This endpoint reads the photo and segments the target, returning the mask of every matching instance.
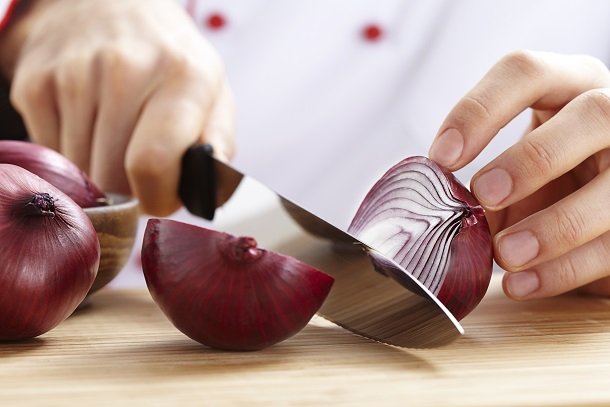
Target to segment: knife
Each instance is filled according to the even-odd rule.
[[[276,251],[296,258],[321,270],[333,277],[336,282],[318,314],[336,324],[358,335],[390,345],[411,348],[430,348],[448,344],[465,332],[457,320],[437,298],[413,276],[394,261],[334,225],[311,213],[225,162],[215,158],[210,144],[192,146],[183,156],[179,191],[179,195],[188,211],[197,216],[210,220],[214,219],[217,202],[217,186],[228,184],[235,186],[246,181],[258,194],[274,196],[276,203],[271,214],[272,222],[295,231],[290,241],[281,245]],[[259,222],[254,228],[269,228],[269,222]],[[256,230],[252,230],[252,234],[256,239]]]

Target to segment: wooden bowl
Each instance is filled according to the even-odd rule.
[[[107,194],[110,204],[106,206],[87,208],[83,209],[89,217],[97,233],[100,244],[101,252],[100,262],[96,278],[88,294],[90,295],[105,286],[117,276],[126,263],[132,251],[137,232],[138,220],[138,202],[136,198],[111,193]]]

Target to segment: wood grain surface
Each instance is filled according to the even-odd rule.
[[[444,348],[421,350],[399,349],[360,338],[317,317],[297,336],[263,351],[244,353],[214,351],[192,341],[173,328],[157,308],[146,290],[105,289],[93,296],[91,305],[79,311],[51,332],[25,343],[0,344],[0,406],[129,406],[152,405],[166,406],[243,405],[384,405],[477,406],[610,405],[610,299],[568,296],[532,302],[517,303],[504,298],[497,275],[488,294],[477,310],[462,321],[467,334]]]

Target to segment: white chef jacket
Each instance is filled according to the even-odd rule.
[[[602,0],[459,0],[375,0],[176,0],[186,9],[205,36],[221,54],[236,101],[237,147],[236,166],[302,205],[341,227],[346,227],[368,189],[392,165],[407,156],[426,154],[439,125],[452,106],[506,53],[520,48],[592,55],[606,62],[610,60],[610,2]],[[527,111],[499,134],[477,159],[457,174],[466,183],[475,171],[517,140],[525,128],[528,118]],[[132,259],[115,284],[132,285],[142,283],[137,260],[141,241],[137,241]],[[238,209],[232,216],[254,216],[265,204],[260,203]],[[203,222],[182,210],[173,217],[193,223]],[[10,2],[0,0],[0,14]],[[140,226],[140,240],[144,227],[143,221]]]
[[[407,156],[426,153],[444,117],[455,103],[506,53],[519,49],[589,54],[608,62],[610,55],[610,2],[599,0],[580,1],[532,0],[491,1],[481,0],[419,0],[310,0],[306,1],[266,0],[255,1],[201,0],[181,0],[206,38],[214,45],[224,60],[237,105],[237,166],[282,193],[340,226],[346,227],[368,189],[390,166]],[[522,119],[506,128],[476,161],[458,174],[466,184],[471,175],[517,139],[525,128],[528,117]],[[364,34],[375,26],[381,34],[372,40]]]

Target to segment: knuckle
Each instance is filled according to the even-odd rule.
[[[126,62],[130,57],[128,52],[122,47],[118,45],[109,45],[101,48],[98,52],[98,57],[102,66],[105,71],[109,71],[122,70],[126,64]]]
[[[183,53],[168,49],[163,54],[163,62],[166,72],[176,79],[188,79],[199,76],[201,73],[202,69],[195,59]]]
[[[19,81],[15,80],[12,85],[10,91],[9,98],[11,103],[17,110],[21,111],[25,108],[28,91],[26,81]]]
[[[587,223],[582,213],[578,210],[574,208],[566,209],[559,206],[555,210],[554,216],[556,223],[556,234],[555,239],[559,242],[566,242],[571,245],[583,242],[585,238],[585,232],[587,228]]]
[[[564,292],[576,287],[575,286],[578,284],[579,279],[579,275],[578,270],[582,268],[577,265],[575,261],[570,254],[568,254],[561,257],[558,262],[558,269],[554,276],[556,280],[553,284],[558,287],[558,292]]]
[[[125,168],[130,180],[136,184],[144,181],[148,182],[161,179],[168,174],[172,167],[172,161],[167,150],[161,145],[151,143],[144,147],[127,155],[125,159]]]
[[[529,50],[518,50],[507,54],[501,59],[500,64],[512,74],[516,73],[530,78],[537,78],[544,75],[546,71],[546,65],[538,54]]]
[[[597,240],[599,243],[599,252],[601,256],[601,258],[606,259],[610,258],[610,232],[606,232],[606,233],[599,237],[601,238]]]
[[[57,91],[71,99],[79,99],[82,95],[87,81],[84,77],[80,61],[68,61],[68,62],[59,67],[55,76],[55,82]]]
[[[20,75],[14,82],[11,88],[9,97],[11,102],[17,109],[22,111],[31,107],[40,106],[44,105],[47,101],[48,89],[50,81],[50,75],[43,73],[39,73],[37,74],[28,74]]]
[[[609,120],[610,122],[610,97],[609,90],[605,89],[594,89],[586,92],[581,95],[584,105],[584,110],[595,118],[603,118],[607,126],[610,125]]]
[[[99,51],[99,62],[104,76],[110,86],[119,87],[124,86],[126,82],[130,82],[143,74],[146,70],[143,64],[139,62],[137,53],[130,51],[131,47],[123,45],[117,44],[118,45],[106,47]]]
[[[461,100],[460,107],[460,111],[458,115],[464,122],[473,121],[482,122],[487,121],[493,117],[491,110],[485,98],[479,95],[472,94],[468,94]]]
[[[527,137],[522,140],[522,154],[524,166],[524,174],[537,176],[551,173],[556,165],[561,159],[561,151],[555,149],[547,142],[542,142],[534,137]]]
[[[162,64],[167,75],[175,81],[199,83],[206,87],[210,91],[215,91],[219,89],[224,77],[224,68],[221,60],[216,53],[210,53],[190,55],[167,47],[163,53]]]

